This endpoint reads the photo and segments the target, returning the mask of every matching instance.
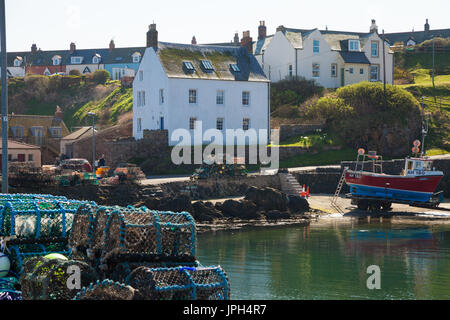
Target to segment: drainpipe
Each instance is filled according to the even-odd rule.
[[[298,50],[299,49],[295,48],[295,68],[296,74],[295,72],[295,77],[297,80],[298,72]]]

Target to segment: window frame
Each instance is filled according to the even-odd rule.
[[[313,40],[313,53],[315,54],[319,54],[320,52],[320,40]]]
[[[196,89],[189,89],[188,94],[188,101],[189,105],[197,105],[198,103],[198,90]]]
[[[348,42],[348,51],[355,52],[361,51],[360,50],[360,41],[356,39],[349,39]],[[357,44],[357,48],[352,48],[352,44],[353,44],[355,43]]]
[[[376,82],[380,81],[380,66],[377,64],[375,64],[370,66],[370,74],[369,76],[370,82]],[[375,79],[372,78],[373,73],[373,69],[371,68],[376,68],[377,72],[377,78]]]
[[[248,131],[250,128],[250,120],[252,119],[248,118],[243,118],[242,125],[242,130],[244,131]]]
[[[216,105],[220,105],[221,106],[225,105],[225,91],[220,89],[216,91]],[[221,97],[221,103],[219,103],[220,101],[219,102],[219,97]],[[221,94],[221,95],[218,94],[222,93]]]
[[[220,117],[216,118],[216,130],[221,131],[225,130],[224,129],[224,119],[223,117]],[[220,125],[221,128],[219,128],[219,123]]]
[[[336,78],[338,77],[338,73],[337,75],[338,69],[338,65],[336,63],[332,63],[331,66],[331,77]]]
[[[77,65],[82,64],[83,58],[78,56],[73,56],[75,57],[71,57],[71,64],[73,64]],[[77,62],[78,61],[80,62]]]
[[[320,63],[312,63],[312,77],[315,78],[320,78]],[[315,66],[317,66],[317,70],[315,71]],[[313,75],[315,74],[316,71],[317,74],[318,75]]]
[[[33,162],[34,160],[33,154],[31,153],[29,153],[27,159],[28,157],[28,162]]]
[[[137,131],[138,133],[142,132],[142,118],[137,118]]]
[[[160,105],[164,105],[165,101],[164,90],[164,88],[160,88],[159,91],[159,103]]]
[[[250,104],[251,92],[247,90],[243,90],[242,93],[241,98],[242,98],[241,100],[242,106],[250,106]],[[247,97],[244,97],[244,95],[247,95]],[[248,103],[243,103],[246,101]]]
[[[376,58],[380,57],[379,56],[379,41],[375,40],[373,41],[371,41],[371,57]],[[372,54],[374,53],[374,47],[372,46],[376,45],[376,55]]]
[[[190,117],[189,120],[189,130],[194,130],[196,129],[196,125],[197,119],[196,117]]]

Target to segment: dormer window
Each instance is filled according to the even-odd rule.
[[[83,58],[81,57],[71,57],[71,64],[81,64],[83,60]]]
[[[186,70],[190,72],[193,72],[195,69],[192,63],[193,62],[185,61],[187,62],[183,62],[183,65]]]
[[[16,59],[14,61],[14,66],[16,67],[20,67],[22,63],[22,58],[20,57],[16,57]]]
[[[240,72],[240,69],[237,64],[230,64],[230,67],[233,72]]]
[[[207,71],[213,71],[214,69],[210,61],[206,60],[202,60],[202,67]]]
[[[136,52],[132,55],[133,63],[138,63],[140,62],[141,54],[138,52]]]
[[[60,65],[61,63],[61,57],[59,56],[55,56],[52,58],[53,64],[54,65]]]
[[[101,59],[101,56],[97,54],[93,56],[92,61],[93,64],[99,64]]]
[[[349,51],[359,51],[360,49],[359,44],[359,40],[349,40]]]

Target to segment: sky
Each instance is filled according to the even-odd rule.
[[[261,0],[257,1],[239,0],[96,0],[6,0],[7,51],[28,51],[33,43],[43,50],[68,49],[71,42],[75,42],[78,48],[106,48],[113,38],[117,47],[145,46],[149,23],[156,23],[160,41],[182,43],[189,43],[195,34],[198,43],[230,42],[237,31],[242,38],[242,32],[249,30],[253,39],[257,39],[259,21],[264,20],[269,34],[273,34],[277,26],[282,25],[293,28],[311,29],[315,28],[344,31],[368,32],[372,19],[376,19],[380,31],[391,32],[422,31],[427,17],[432,29],[450,28],[449,14],[450,0],[370,0]]]

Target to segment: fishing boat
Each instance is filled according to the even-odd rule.
[[[426,157],[407,157],[402,172],[398,175],[391,175],[383,173],[383,161],[382,156],[378,155],[374,152],[365,153],[364,149],[359,149],[355,169],[345,171],[345,181],[350,189],[350,196],[360,209],[366,209],[370,206],[377,208],[389,209],[392,203],[425,204],[439,204],[436,197],[442,194],[435,194],[435,190],[443,177],[444,173],[435,169],[432,160]],[[371,166],[371,170],[366,168]]]

